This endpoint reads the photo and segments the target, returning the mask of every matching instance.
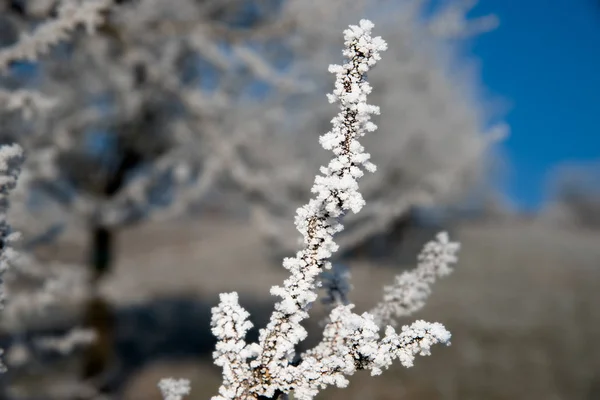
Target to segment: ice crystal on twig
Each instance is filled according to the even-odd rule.
[[[346,64],[332,66],[328,69],[336,75],[335,89],[328,97],[330,102],[339,104],[340,112],[332,121],[333,129],[320,138],[321,145],[335,155],[328,165],[321,168],[312,188],[313,198],[297,211],[295,224],[303,239],[303,247],[294,257],[284,259],[283,266],[291,273],[281,286],[273,286],[271,293],[280,298],[267,326],[259,332],[259,344],[247,344],[244,338],[252,325],[248,320],[249,314],[239,305],[237,293],[222,294],[220,304],[213,309],[212,327],[218,341],[214,355],[215,363],[223,368],[223,383],[215,399],[254,399],[260,397],[276,398],[293,392],[295,399],[310,400],[322,389],[330,385],[345,387],[348,383],[347,376],[360,369],[369,369],[373,375],[379,374],[397,358],[405,367],[411,367],[416,355],[429,355],[431,346],[438,343],[449,343],[450,334],[441,324],[417,321],[398,332],[388,325],[382,338],[375,316],[368,313],[359,315],[352,312],[354,305],[345,303],[344,298],[348,288],[337,285],[338,298],[325,327],[323,341],[298,359],[295,352],[296,345],[306,337],[307,333],[300,323],[308,317],[308,310],[317,297],[318,278],[323,271],[332,268],[329,259],[338,248],[333,239],[334,234],[343,230],[340,219],[350,211],[358,213],[365,203],[358,189],[358,179],[364,174],[363,169],[372,172],[376,170],[359,139],[367,133],[375,131],[377,127],[370,119],[371,115],[379,113],[379,108],[367,103],[367,95],[372,91],[365,74],[380,58],[380,53],[388,47],[381,37],[371,37],[372,22],[362,19],[357,27],[353,25],[344,31]]]
[[[417,268],[403,273],[397,276],[393,285],[385,286],[383,299],[371,312],[380,326],[387,324],[396,325],[395,318],[410,316],[424,306],[431,293],[431,286],[437,278],[448,275],[452,270],[451,265],[457,262],[456,254],[460,247],[459,243],[451,242],[447,233],[443,232],[437,235],[435,240],[427,243],[419,255]]]

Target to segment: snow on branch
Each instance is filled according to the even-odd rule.
[[[53,108],[56,104],[56,100],[48,97],[36,91],[22,89],[13,91],[8,91],[0,88],[0,109],[7,112],[20,112],[25,121],[31,119],[34,114],[44,114]]]
[[[360,26],[352,26],[344,32],[346,48],[343,53],[348,60],[344,66],[330,65],[330,71],[336,74],[335,91],[329,95],[329,102],[339,102],[341,111],[333,120],[333,129],[321,137],[321,145],[328,150],[332,150],[335,155],[327,167],[321,167],[321,175],[316,176],[312,191],[316,195],[309,203],[297,210],[296,226],[304,239],[304,249],[298,252],[295,258],[284,259],[284,267],[291,272],[291,277],[284,282],[284,286],[271,288],[271,294],[281,297],[267,327],[260,333],[261,356],[253,363],[276,376],[281,376],[280,370],[286,366],[295,346],[306,337],[306,331],[299,323],[308,317],[307,310],[309,305],[316,300],[316,279],[323,268],[332,268],[327,260],[337,248],[332,236],[343,229],[338,219],[349,210],[357,213],[365,203],[358,189],[357,179],[363,175],[361,167],[374,172],[376,167],[369,161],[369,155],[358,141],[368,131],[373,131],[377,128],[370,120],[370,114],[379,113],[378,107],[367,104],[366,97],[372,90],[364,76],[380,57],[379,52],[386,49],[386,43],[379,37],[372,38],[369,33],[373,25],[370,21],[362,20]],[[266,380],[265,385],[265,395],[272,396],[275,390]]]
[[[239,390],[252,380],[252,371],[246,361],[249,357],[257,355],[252,353],[252,348],[246,344],[244,339],[248,331],[253,325],[248,321],[249,313],[238,304],[238,296],[236,292],[220,294],[220,305],[212,309],[212,319],[211,324],[213,334],[217,337],[218,341],[213,357],[216,365],[223,368],[223,383],[220,389],[220,394],[225,398],[238,398]]]
[[[359,315],[352,312],[353,304],[339,304],[332,310],[325,328],[323,342],[298,358],[295,352],[296,345],[307,337],[307,332],[301,324],[317,297],[318,278],[323,271],[332,267],[329,259],[338,248],[332,237],[343,229],[340,220],[348,211],[359,212],[365,202],[358,190],[358,178],[364,175],[363,168],[373,173],[376,169],[358,139],[378,128],[370,120],[371,114],[379,114],[379,108],[367,103],[367,95],[372,91],[365,74],[380,58],[380,52],[386,50],[387,45],[381,38],[371,36],[372,22],[362,19],[358,26],[351,25],[344,33],[346,64],[332,66],[328,69],[336,75],[335,89],[328,97],[330,102],[339,104],[340,112],[332,121],[333,129],[320,138],[321,145],[334,153],[334,157],[315,179],[312,189],[314,196],[307,204],[297,210],[296,227],[303,237],[303,248],[294,257],[285,259],[283,265],[292,275],[280,286],[273,286],[271,293],[280,298],[266,328],[260,331],[258,343],[245,343],[245,335],[252,325],[248,320],[249,314],[239,305],[237,293],[222,294],[219,306],[213,308],[212,329],[218,340],[214,355],[215,363],[223,368],[223,384],[214,400],[237,399],[276,398],[293,393],[296,399],[311,399],[321,390],[330,385],[345,387],[348,383],[347,377],[360,369],[368,369],[375,376],[388,367],[397,358],[403,366],[411,367],[417,355],[429,355],[431,346],[438,343],[449,343],[450,334],[441,324],[418,321],[397,331],[389,325],[380,337],[379,316],[366,313]],[[417,275],[426,282],[430,282],[429,274],[446,272],[457,248],[443,235],[438,238],[440,246],[432,245],[421,256],[423,265],[432,265],[431,270]]]
[[[40,54],[47,53],[51,46],[69,38],[70,34],[79,26],[84,26],[88,33],[93,33],[97,27],[103,23],[104,19],[103,14],[112,4],[112,0],[88,0],[84,1],[76,0],[62,0],[59,5],[57,18],[43,23],[32,32],[23,34],[15,44],[6,48],[0,49],[0,72],[4,72],[11,63],[18,60],[24,60],[35,61]]]
[[[387,324],[396,325],[394,318],[409,316],[418,311],[423,307],[431,293],[431,286],[437,278],[445,276],[452,272],[451,265],[457,262],[456,254],[460,247],[458,243],[450,241],[447,233],[443,232],[437,235],[436,240],[426,244],[418,257],[418,265],[416,269],[402,273],[396,277],[393,285],[385,286],[383,300],[370,312],[375,318],[377,324],[381,326]]]

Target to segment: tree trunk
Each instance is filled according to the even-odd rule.
[[[115,318],[114,311],[108,302],[100,296],[98,288],[101,278],[110,271],[114,260],[114,232],[104,226],[95,226],[91,232],[90,255],[89,264],[92,271],[90,284],[91,296],[84,308],[84,326],[95,331],[97,336],[95,341],[85,349],[81,374],[82,379],[86,381],[90,380],[99,382],[96,389],[103,393],[107,391],[106,375],[115,359]]]

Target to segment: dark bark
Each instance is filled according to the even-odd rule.
[[[109,303],[99,295],[97,289],[100,279],[110,271],[114,261],[114,232],[108,228],[101,226],[95,226],[91,232],[89,265],[92,270],[90,286],[91,284],[92,295],[85,305],[83,325],[87,328],[93,329],[97,335],[95,341],[86,348],[83,358],[81,376],[83,380],[97,379],[105,374],[114,362],[115,354],[115,344],[116,319],[114,311]],[[100,393],[106,393],[106,383],[99,379],[97,389]]]
[[[110,366],[114,363],[116,355],[114,346],[115,338],[114,332],[116,331],[115,326],[116,319],[114,311],[108,302],[99,296],[95,295],[86,303],[86,312],[84,321],[84,325],[95,330],[97,337],[96,341],[85,349],[82,368],[81,372],[83,380],[96,379],[106,374]],[[101,393],[106,393],[110,383],[103,379],[99,379],[97,390]]]
[[[93,270],[92,283],[93,284],[109,271],[114,257],[113,238],[113,234],[110,229],[102,226],[95,226],[92,231],[92,239],[90,253],[91,253],[90,266]]]

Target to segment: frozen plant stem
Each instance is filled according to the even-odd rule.
[[[271,288],[271,293],[281,297],[269,324],[259,337],[262,353],[260,359],[261,366],[270,370],[282,367],[293,352],[295,345],[306,337],[306,332],[299,322],[308,317],[307,306],[316,300],[315,281],[323,268],[332,268],[327,260],[337,248],[332,236],[343,229],[338,219],[349,209],[356,213],[363,207],[364,201],[358,189],[357,179],[363,175],[362,166],[373,173],[375,166],[368,161],[370,157],[357,140],[368,131],[374,131],[377,127],[370,121],[370,114],[379,114],[379,107],[366,104],[366,96],[372,89],[363,76],[380,59],[379,52],[385,50],[386,44],[380,37],[371,38],[369,34],[372,24],[361,20],[361,27],[352,27],[345,32],[346,47],[344,54],[349,60],[344,66],[331,65],[329,71],[336,74],[335,90],[329,97],[330,102],[339,102],[341,111],[333,120],[333,129],[321,137],[320,142],[325,149],[332,150],[335,155],[327,167],[321,167],[321,174],[316,177],[312,190],[316,196],[296,212],[296,225],[304,240],[304,249],[298,252],[295,258],[284,259],[284,266],[293,275],[284,282],[284,286]]]
[[[332,309],[324,334],[323,342],[303,355],[301,361],[294,363],[296,345],[308,335],[300,323],[308,317],[308,309],[317,297],[318,277],[323,270],[331,268],[330,257],[338,248],[333,239],[334,234],[342,230],[341,217],[350,210],[357,214],[365,203],[358,189],[357,181],[363,174],[363,168],[374,173],[376,168],[369,160],[370,156],[358,140],[368,132],[373,132],[378,127],[370,121],[371,114],[379,114],[379,108],[367,103],[367,95],[372,91],[365,74],[380,58],[380,53],[388,47],[381,37],[371,37],[372,22],[362,19],[357,27],[353,25],[344,31],[346,64],[342,65],[331,65],[328,70],[336,75],[335,89],[328,97],[330,102],[339,104],[340,112],[332,121],[332,130],[319,138],[321,145],[334,153],[334,157],[315,179],[312,189],[314,196],[306,205],[298,209],[295,221],[298,231],[302,234],[304,246],[293,258],[286,258],[282,265],[291,273],[281,286],[274,286],[270,292],[280,298],[266,328],[260,331],[259,343],[246,344],[245,335],[252,325],[248,320],[249,315],[238,303],[237,293],[221,294],[220,304],[212,310],[212,330],[218,340],[214,354],[215,364],[223,367],[223,383],[215,399],[253,399],[261,397],[273,398],[293,392],[296,399],[311,399],[322,389],[330,385],[345,387],[348,383],[346,377],[359,369],[369,369],[373,375],[378,374],[396,358],[405,366],[411,366],[416,355],[427,355],[433,343],[449,343],[450,335],[441,324],[418,321],[396,333],[393,327],[388,326],[382,339],[374,317],[367,313],[360,315],[352,313],[353,305],[339,305]]]

